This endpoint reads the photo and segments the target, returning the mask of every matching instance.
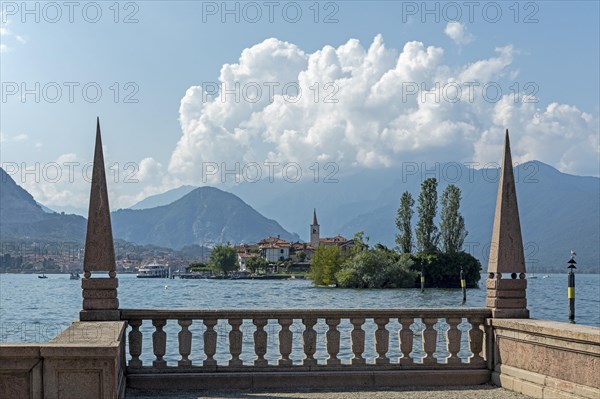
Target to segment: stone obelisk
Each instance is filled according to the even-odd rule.
[[[117,295],[118,280],[116,276],[116,267],[106,180],[99,117],[97,123],[95,148],[88,217],[83,270],[84,268],[84,278],[82,279],[83,309],[80,313],[80,321],[107,321],[120,319],[119,305]],[[107,271],[108,277],[101,278],[91,275]]]
[[[527,308],[526,291],[527,285],[524,253],[513,170],[508,129],[505,136],[504,153],[500,174],[492,237],[488,267],[487,294],[486,306],[491,309],[493,318],[529,318],[529,312]]]

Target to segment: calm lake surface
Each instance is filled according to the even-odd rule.
[[[394,308],[421,307],[461,307],[461,292],[457,289],[428,289],[422,294],[419,289],[362,290],[323,288],[314,288],[309,280],[230,280],[138,279],[133,275],[119,275],[119,299],[121,308]],[[0,274],[0,325],[2,342],[43,342],[51,339],[77,318],[82,305],[81,280],[69,280],[69,275],[48,275],[48,279],[38,279],[36,275]],[[532,318],[562,321],[568,321],[567,292],[567,274],[554,274],[545,279],[541,277],[528,280],[527,299]],[[576,323],[600,327],[600,275],[578,274],[576,278]],[[485,289],[468,289],[468,298],[465,307],[485,307]],[[485,280],[483,275],[479,285],[484,286]]]

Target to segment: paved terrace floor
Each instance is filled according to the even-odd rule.
[[[178,399],[219,399],[224,398],[261,399],[276,399],[280,398],[291,399],[389,399],[397,398],[406,399],[524,399],[528,397],[490,385],[482,386],[452,387],[421,388],[417,387],[394,388],[375,390],[310,390],[306,389],[300,390],[271,390],[197,391],[192,392],[180,391],[166,392],[168,391],[155,392],[127,390],[127,399],[155,399],[159,398]]]

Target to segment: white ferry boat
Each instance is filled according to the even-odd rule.
[[[169,265],[160,264],[155,261],[145,265],[143,265],[138,269],[137,278],[169,278]]]

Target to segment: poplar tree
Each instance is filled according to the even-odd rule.
[[[402,253],[412,253],[413,243],[413,237],[412,233],[411,220],[414,213],[413,209],[414,201],[411,194],[407,191],[402,194],[399,207],[397,211],[396,225],[399,231],[399,232],[396,236],[396,242],[399,248]]]
[[[431,254],[437,252],[437,245],[439,241],[439,233],[438,229],[435,225],[434,221],[437,211],[437,181],[434,177],[424,180],[421,186],[421,192],[418,199],[418,212],[419,218],[416,230],[417,249],[421,252]]]
[[[468,233],[465,227],[464,218],[459,212],[461,196],[461,191],[456,185],[449,185],[444,191],[442,195],[441,204],[442,208],[441,215],[440,233],[441,233],[442,248],[445,253],[452,254],[456,253],[462,250],[463,243]]]

